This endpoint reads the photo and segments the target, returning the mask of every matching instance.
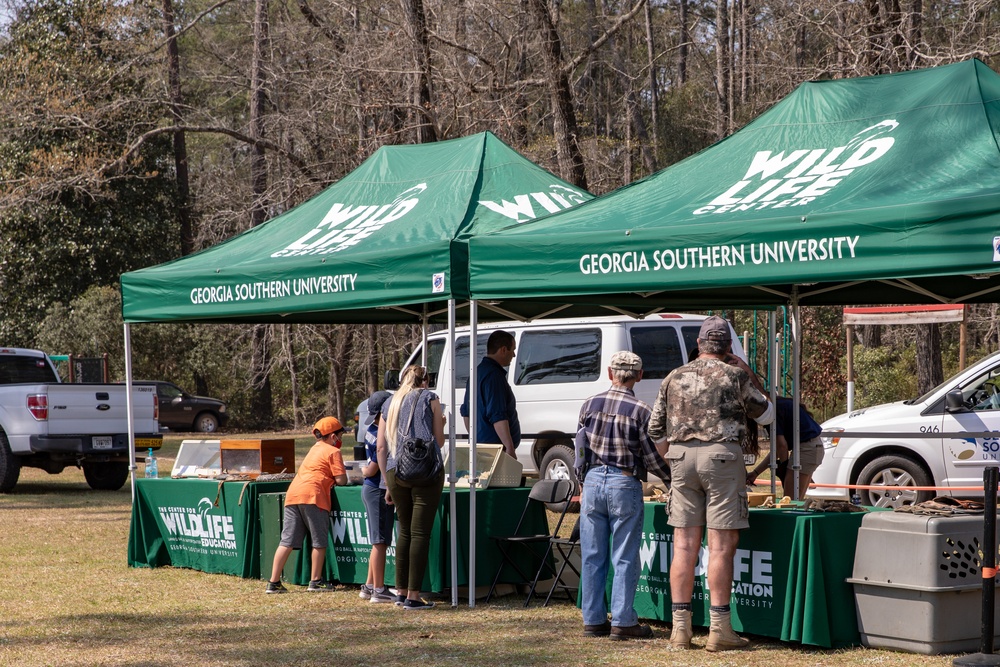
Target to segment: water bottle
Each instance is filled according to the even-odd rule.
[[[149,447],[145,464],[145,478],[158,478],[158,470],[157,461],[154,456],[152,448]]]

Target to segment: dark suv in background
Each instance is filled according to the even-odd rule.
[[[159,425],[175,431],[193,431],[207,433],[212,433],[225,426],[229,417],[225,402],[212,398],[188,394],[172,383],[163,381],[135,381],[135,385],[155,386],[159,405]]]

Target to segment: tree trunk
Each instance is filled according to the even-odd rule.
[[[658,92],[658,82],[653,29],[651,3],[647,0],[644,7],[647,56],[647,66],[649,71],[650,113],[652,132],[652,148],[655,161],[655,156],[658,152],[659,119],[658,114],[659,97]]]
[[[917,392],[921,395],[940,384],[944,381],[941,356],[941,336],[939,323],[916,325],[916,348],[918,384]]]
[[[865,0],[865,7],[867,11],[868,19],[866,26],[866,47],[864,53],[865,74],[872,75],[885,73],[883,69],[884,55],[884,33],[879,0]]]
[[[186,138],[184,131],[173,132],[173,143],[177,193],[177,215],[179,223],[181,255],[185,256],[194,252],[194,237],[191,220],[190,190]],[[164,30],[167,41],[166,47],[170,103],[169,108],[174,124],[179,126],[184,124],[182,111],[183,103],[180,81],[179,51],[176,38],[172,0],[163,0],[163,12]]]
[[[860,328],[860,337],[862,345],[869,349],[879,347],[882,345],[881,335],[882,331],[881,325],[868,325]]]
[[[415,129],[415,143],[421,144],[437,141],[436,123],[431,88],[431,75],[429,39],[424,8],[422,0],[403,0],[404,8],[411,41],[415,72],[413,79],[412,98],[415,111],[411,114],[412,124]]]
[[[716,84],[717,104],[716,137],[719,141],[726,137],[729,131],[729,96],[728,98],[730,72],[729,67],[729,51],[728,0],[716,0]]]
[[[329,364],[327,412],[344,422],[348,416],[344,414],[345,376],[352,349],[352,338],[343,326],[329,326],[321,328],[320,335],[327,344],[327,360]],[[353,417],[353,413],[349,416]]]
[[[641,112],[634,83],[627,74],[629,65],[616,44],[615,38],[610,38],[610,45],[614,59],[615,68],[621,88],[626,91],[625,98],[627,117],[627,125],[626,129],[627,139],[626,143],[629,154],[629,163],[626,184],[631,182],[631,154],[633,138],[637,140],[644,167],[647,175],[653,173],[657,170],[656,159],[650,145],[649,135],[646,124]]]
[[[268,0],[255,0],[254,37],[251,72],[250,108],[249,135],[255,142],[250,146],[251,156],[250,164],[253,199],[251,206],[251,226],[258,226],[266,220],[267,206],[265,201],[268,179],[265,150],[257,141],[265,139],[264,118],[266,111],[267,89],[266,83],[267,61],[269,51]]]
[[[282,326],[282,333],[284,340],[284,352],[286,359],[290,382],[290,388],[293,418],[294,427],[296,431],[301,430],[302,426],[301,402],[298,378],[298,366],[295,349],[294,338],[294,325],[289,324]]]
[[[745,0],[740,3],[740,92],[739,97],[740,103],[744,105],[748,103],[750,92],[751,70],[754,64],[753,52],[752,23],[749,19],[752,13],[749,1]]]
[[[375,325],[369,323],[365,328],[367,355],[365,360],[366,364],[366,389],[367,395],[370,395],[379,389],[379,360],[378,339]]]
[[[542,51],[550,99],[560,176],[564,179],[583,189],[588,188],[583,158],[578,143],[578,131],[574,107],[567,74],[562,69],[561,41],[554,25],[545,0],[528,0],[528,4],[541,28],[542,36]]]
[[[264,139],[264,117],[266,110],[266,63],[269,51],[268,0],[255,0],[254,37],[251,71],[250,112],[250,135],[253,140]],[[252,340],[253,350],[250,374],[252,396],[250,401],[253,418],[262,428],[272,427],[273,418],[273,398],[270,374],[271,357],[270,352],[268,325],[255,325]],[[259,143],[251,145],[251,176],[253,200],[251,206],[251,224],[256,227],[265,221],[267,212],[266,199],[268,178],[265,151]]]
[[[923,4],[922,0],[912,0],[911,8],[907,25],[907,32],[908,36],[907,41],[908,46],[906,55],[907,65],[911,69],[917,66],[917,60],[918,56],[917,49],[921,43],[923,38],[922,34],[923,16]]]
[[[270,348],[270,325],[259,324],[253,326],[252,338],[251,342],[252,352],[249,377],[251,394],[250,401],[250,418],[251,426],[258,429],[273,428],[273,396],[270,372],[271,355]]]
[[[902,12],[899,0],[886,0],[888,19],[891,31],[888,37],[888,51],[889,61],[888,71],[900,71],[906,59],[904,51],[904,35],[906,31],[906,18]]]
[[[679,43],[677,62],[677,79],[678,85],[683,85],[687,79],[687,69],[688,47],[691,40],[691,36],[688,23],[688,0],[679,0],[678,6],[679,18]]]

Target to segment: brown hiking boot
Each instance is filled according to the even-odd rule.
[[[749,646],[749,640],[738,636],[734,631],[731,625],[731,613],[710,611],[710,633],[705,647],[707,651],[712,652],[743,649]]]
[[[692,611],[688,610],[677,610],[672,612],[672,630],[670,638],[670,645],[674,648],[687,650],[691,648],[692,631],[691,622]]]

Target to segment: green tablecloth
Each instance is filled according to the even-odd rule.
[[[264,518],[259,510],[261,495],[284,492],[290,482],[229,482],[222,484],[209,480],[139,479],[132,514],[128,545],[128,565],[135,567],[175,566],[252,578],[270,575],[261,571],[263,534],[272,533],[268,553],[262,555],[269,570],[276,538],[280,533],[280,511],[277,503]],[[346,583],[365,583],[371,546],[368,540],[366,516],[360,486],[334,487],[325,577]],[[489,585],[501,561],[488,535],[511,535],[529,494],[527,488],[485,489],[476,494],[477,538],[476,586]],[[450,497],[445,489],[434,525],[428,571],[423,590],[439,592],[451,585],[450,531]],[[458,559],[459,585],[468,585],[469,523],[469,490],[456,490],[459,555]],[[526,518],[523,532],[547,532],[547,516],[541,505],[536,505]],[[309,577],[309,558],[296,559],[294,583],[307,585]],[[395,547],[390,547],[387,563],[387,581],[394,581]],[[513,582],[515,578],[503,577],[502,582]],[[310,548],[308,537],[303,547]]]
[[[852,586],[845,581],[852,573],[857,535],[864,513],[821,513],[792,509],[751,509],[750,529],[742,531],[735,561],[732,607],[734,628],[739,631],[830,648],[860,644]],[[646,502],[640,555],[642,566],[634,606],[640,617],[670,621],[670,606],[669,567],[672,550],[672,528],[668,526],[664,504]],[[705,576],[708,558],[707,547],[703,547],[696,573],[693,618],[694,625],[708,626],[709,593]]]
[[[360,486],[334,487],[332,522],[327,554],[327,575],[340,582],[361,584],[366,581],[371,546],[368,537],[366,514]],[[528,497],[528,488],[479,489],[476,495],[476,586],[489,586],[500,564],[500,557],[488,535],[511,535]],[[450,499],[447,488],[442,498],[432,532],[428,569],[422,590],[439,592],[451,586]],[[469,489],[456,489],[458,536],[458,585],[468,586],[469,528]],[[548,530],[546,514],[542,506],[536,504],[525,519],[522,533],[544,533]],[[293,583],[305,585],[309,578],[308,559],[300,558]],[[391,583],[395,576],[395,545],[387,551],[386,580]],[[512,569],[508,576],[506,571],[501,583],[513,583],[518,579]]]
[[[221,484],[213,480],[137,479],[135,501],[133,505],[128,544],[128,565],[135,567],[155,567],[167,565],[190,568],[212,573],[224,573],[250,578],[260,578],[260,565],[258,496],[263,493],[284,491],[289,482],[228,482]]]

